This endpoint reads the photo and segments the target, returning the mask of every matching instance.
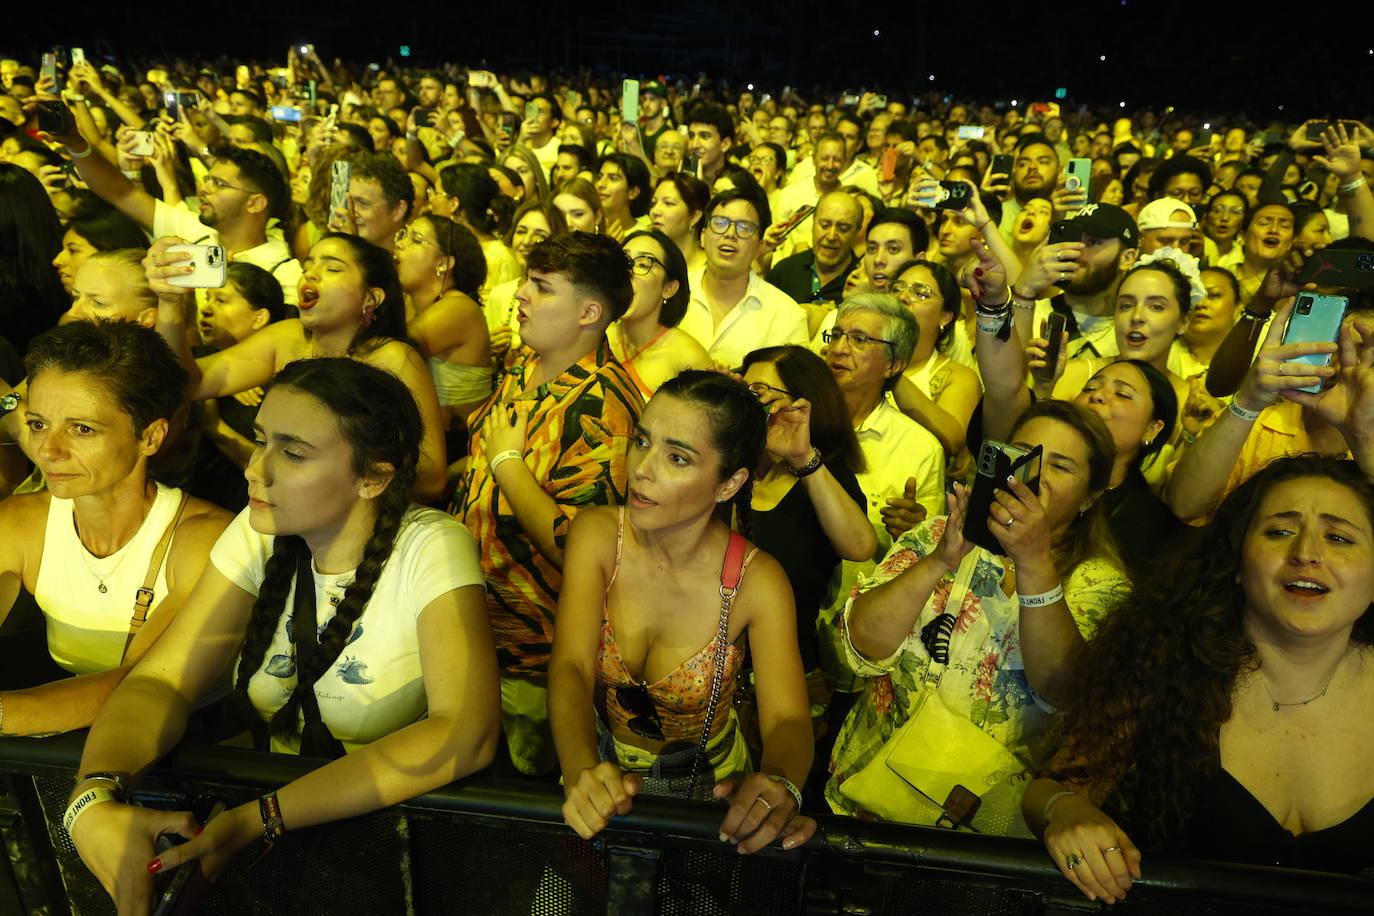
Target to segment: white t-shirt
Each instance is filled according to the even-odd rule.
[[[302,271],[300,263],[292,256],[290,248],[275,223],[270,224],[265,242],[253,248],[232,254],[232,260],[254,265],[268,271],[282,287],[285,304],[298,305],[298,284]],[[195,244],[219,244],[219,236],[215,230],[201,222],[197,215],[184,206],[173,206],[159,200],[155,204],[153,231],[155,237],[177,236]]]
[[[418,626],[419,613],[436,598],[456,588],[484,584],[476,547],[468,530],[453,517],[433,509],[413,507],[405,516],[390,558],[384,566],[372,596],[334,665],[313,685],[322,720],[349,751],[383,737],[425,716],[427,708],[419,651]],[[290,633],[294,603],[294,580],[261,669],[251,678],[247,693],[256,711],[266,720],[285,704],[297,682],[295,652]],[[273,547],[273,537],[253,531],[245,508],[223,533],[210,554],[214,568],[236,585],[256,597]],[[322,576],[312,568],[316,597],[316,620],[321,631],[334,614],[334,606],[353,579],[354,572]],[[272,738],[272,751],[298,754],[299,745]]]

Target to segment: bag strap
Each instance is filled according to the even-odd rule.
[[[308,667],[318,648],[315,592],[312,568],[312,555],[308,549],[301,549],[298,556],[293,606],[292,637],[296,658],[297,689],[301,691],[301,707],[304,719],[301,734],[300,753],[305,756],[336,758],[343,756],[345,752],[342,744],[323,723],[313,685],[302,685],[299,680],[303,669]]]
[[[701,765],[707,755],[706,751],[721,693],[724,667],[729,644],[728,633],[730,612],[748,559],[745,554],[748,541],[738,532],[731,531],[722,568],[720,592],[722,601],[718,632],[715,643],[711,689],[704,725],[693,762],[688,785],[688,797],[695,797],[696,784]]]
[[[145,622],[155,596],[153,587],[180,520],[189,501],[189,493],[182,491],[177,511],[154,549],[142,586],[136,590],[134,606],[121,658],[121,666],[132,643]]]

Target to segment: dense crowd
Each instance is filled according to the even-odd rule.
[[[563,782],[567,824],[588,839],[645,793],[728,801],[720,837],[744,851],[806,843],[817,811],[1042,839],[1062,873],[1092,899],[1119,900],[1154,851],[1337,871],[1368,868],[1374,746],[1374,482],[1374,131],[1357,121],[1198,123],[1182,111],[1105,119],[1051,102],[1002,109],[956,99],[782,94],[473,70],[326,65],[309,45],[290,48],[284,67],[129,66],[72,54],[0,63],[0,411],[0,592],[33,596],[59,676],[0,688],[0,735],[38,735],[91,727],[65,825],[87,865],[122,904],[147,899],[151,873],[197,858],[212,876],[245,846],[404,800],[484,768]],[[206,823],[129,803],[136,777],[186,733],[211,742],[247,733],[260,749],[336,758],[313,773]],[[154,839],[167,831],[193,839],[156,857]]]

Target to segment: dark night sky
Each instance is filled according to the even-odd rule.
[[[1105,107],[1175,106],[1193,113],[1243,109],[1259,120],[1358,114],[1371,107],[1354,88],[1369,85],[1374,72],[1374,39],[1359,38],[1362,28],[1341,28],[1333,14],[1305,19],[1292,6],[1283,25],[1196,2],[1127,0],[1057,5],[996,2],[942,5],[962,12],[942,18],[885,12],[871,0],[826,2],[683,3],[539,4],[413,1],[403,4],[333,0],[329,17],[307,14],[301,3],[242,0],[181,14],[158,12],[130,21],[124,4],[106,3],[111,13],[86,13],[47,19],[34,3],[0,37],[0,48],[36,59],[39,49],[52,43],[98,47],[101,36],[117,51],[230,53],[236,56],[280,57],[290,41],[313,41],[326,59],[383,60],[408,43],[417,61],[451,60],[502,67],[592,66],[604,75],[693,74],[698,71],[776,89],[784,85],[949,92],[1003,99],[1048,98],[1060,86],[1069,90],[1068,102]]]

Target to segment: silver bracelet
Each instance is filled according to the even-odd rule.
[[[1037,607],[1046,606],[1056,603],[1064,598],[1062,582],[1049,591],[1032,595],[1018,595],[1018,601],[1021,607]]]
[[[1250,410],[1239,405],[1237,401],[1232,400],[1228,408],[1230,412],[1240,419],[1248,423],[1252,423],[1257,420],[1260,415],[1260,411]]]
[[[799,813],[802,806],[802,796],[798,787],[784,776],[773,774],[769,774],[769,778],[783,786],[793,798],[796,804]]]
[[[1076,792],[1069,790],[1063,790],[1054,794],[1048,799],[1043,808],[1042,815],[1042,820],[1048,824],[1052,807],[1061,799],[1067,796],[1077,795]]]

